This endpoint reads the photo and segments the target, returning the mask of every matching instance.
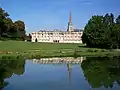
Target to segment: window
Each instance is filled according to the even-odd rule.
[[[53,33],[48,33],[51,35],[53,35]]]

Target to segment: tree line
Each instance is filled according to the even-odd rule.
[[[107,14],[103,16],[97,15],[92,16],[86,25],[83,32],[82,39],[83,43],[87,45],[89,47],[105,48],[112,49],[120,48],[120,15],[118,15],[115,19],[115,17],[112,13],[110,14],[107,13]]]
[[[13,21],[10,17],[9,19],[9,14],[4,10],[0,7],[0,40],[6,40],[10,39],[15,40],[25,40],[27,36],[27,40],[29,36],[30,38],[31,36],[30,35],[28,36],[26,34],[25,28],[25,24],[22,20],[18,20],[13,22]]]

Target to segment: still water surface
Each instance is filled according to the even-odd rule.
[[[120,57],[80,57],[75,59],[71,57],[72,58],[49,58],[49,60],[44,58],[45,59],[37,60],[36,59],[30,60],[0,60],[0,90],[120,90]]]

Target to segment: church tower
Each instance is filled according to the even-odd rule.
[[[69,22],[68,23],[68,27],[67,31],[70,32],[74,31],[74,30],[72,22],[72,13],[70,12]]]

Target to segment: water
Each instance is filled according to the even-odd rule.
[[[44,58],[40,60],[32,59],[34,60],[0,60],[0,90],[120,90],[120,57],[84,57],[74,58],[70,57],[72,58]]]

